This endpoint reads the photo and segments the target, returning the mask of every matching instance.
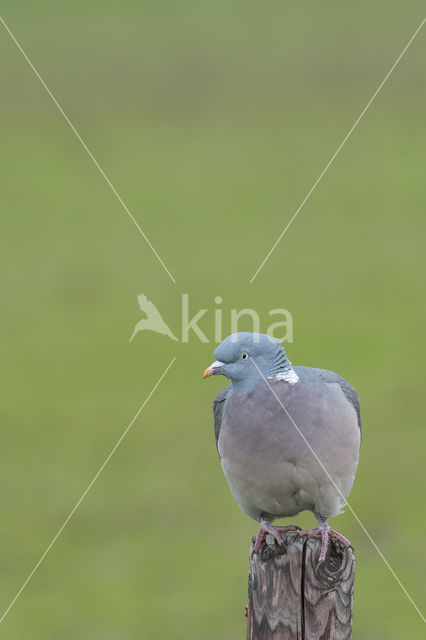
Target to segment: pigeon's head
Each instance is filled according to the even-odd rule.
[[[291,365],[279,340],[263,334],[255,333],[242,332],[229,335],[216,349],[214,353],[216,360],[204,371],[203,378],[220,374],[231,380],[236,393],[250,393],[258,383],[263,381],[291,371]]]

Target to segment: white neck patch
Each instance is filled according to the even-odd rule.
[[[292,369],[287,370],[284,372],[278,374],[278,375],[268,378],[269,379],[277,380],[282,380],[287,382],[292,385],[297,383],[299,381],[299,377],[294,370],[295,369],[290,368]]]

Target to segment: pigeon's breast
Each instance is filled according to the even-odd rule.
[[[287,453],[281,434],[275,432],[273,414],[268,407],[259,403],[255,393],[245,397],[233,396],[226,402],[218,444],[222,466],[232,494],[244,512],[257,520],[261,513],[267,513],[272,518],[277,517],[292,516],[304,509],[313,508],[313,498],[301,489],[299,479],[301,471]]]
[[[234,394],[226,400],[218,443],[223,469],[232,493],[243,510],[256,519],[262,511],[274,517],[292,516],[305,509],[314,509],[328,518],[339,513],[352,486],[359,454],[359,432],[356,413],[337,384],[306,384],[302,382],[292,385],[282,381],[258,386],[252,394],[241,396]]]

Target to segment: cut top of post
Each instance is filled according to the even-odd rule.
[[[247,640],[350,640],[351,636],[355,566],[355,555],[352,549],[344,548],[337,541],[331,540],[325,561],[319,564],[321,537],[299,537],[295,531],[282,534],[284,544],[281,548],[271,536],[267,536],[256,555],[250,551],[249,584],[249,595],[247,611]]]

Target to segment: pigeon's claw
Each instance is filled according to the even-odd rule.
[[[325,519],[320,519],[318,528],[307,530],[303,530],[299,532],[299,536],[321,536],[321,550],[319,558],[319,562],[321,563],[325,560],[329,544],[329,539],[333,538],[337,540],[346,548],[353,548],[349,540],[347,539],[341,534],[330,527]]]
[[[279,545],[283,547],[283,540],[279,532],[294,531],[300,531],[300,528],[295,525],[279,526],[274,526],[266,517],[262,515],[261,518],[261,525],[258,533],[255,539],[253,550],[253,554],[257,553],[266,534],[271,534]]]

